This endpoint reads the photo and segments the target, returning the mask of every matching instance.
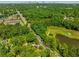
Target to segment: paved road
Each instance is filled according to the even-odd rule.
[[[31,23],[27,23],[28,25],[27,26],[31,32],[33,32],[33,33],[38,41],[39,41],[40,45],[44,47],[45,49],[49,49],[52,54],[53,52],[49,47],[45,46],[43,41],[41,40],[43,40],[40,36],[36,34],[36,31],[35,33],[34,31],[31,27]],[[22,14],[18,11],[17,12],[20,16],[23,21],[23,22],[27,22],[27,19],[26,21]]]
[[[37,35],[31,27],[31,24],[29,22],[27,27],[31,30],[29,31],[32,31],[36,38],[39,42],[41,46],[42,46],[46,49],[49,49],[51,53],[52,52],[53,52],[49,47],[45,46],[43,40],[42,42],[43,39],[38,35]]]
[[[29,22],[27,27],[30,29],[30,32],[31,30],[39,42],[40,44],[40,45],[44,46],[43,41],[40,40],[42,40],[40,36],[36,34],[32,28],[31,29],[31,24]]]
[[[26,20],[23,16],[19,11],[16,11],[19,16],[20,16],[22,22],[21,25],[23,23],[25,26],[27,22]]]

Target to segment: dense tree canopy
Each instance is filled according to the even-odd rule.
[[[0,27],[0,56],[17,56],[15,57],[19,56],[26,57],[39,56],[43,57],[46,56],[44,57],[55,56],[68,56],[66,57],[73,56],[79,56],[79,48],[75,48],[66,44],[67,43],[62,43],[55,38],[55,37],[51,35],[53,34],[49,34],[53,37],[50,37],[46,35],[47,27],[51,26],[55,26],[62,27],[73,30],[79,31],[79,6],[77,3],[76,5],[70,4],[12,4],[14,5],[10,4],[1,4],[0,7],[0,19],[3,19],[9,16],[16,14],[16,9],[20,11],[23,15],[26,18],[27,22],[31,24],[31,27],[36,34],[37,35],[39,35],[42,39],[42,41],[46,47],[47,47],[46,49],[42,46],[40,46],[40,44],[38,40],[32,31],[30,31],[29,27],[28,29],[28,24],[23,26],[19,25],[20,24],[12,25],[3,25],[1,22]],[[49,48],[54,52],[52,52],[48,49],[47,48]]]

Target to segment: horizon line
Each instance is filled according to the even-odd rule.
[[[79,3],[79,1],[0,1],[0,3],[71,3],[69,4],[75,3]]]

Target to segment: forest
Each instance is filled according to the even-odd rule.
[[[20,17],[26,20],[27,23],[24,25],[23,26],[19,23],[18,23],[14,25],[6,25],[2,23],[0,23],[0,56],[4,57],[8,56],[6,57],[13,57],[11,56],[18,57],[79,57],[79,46],[75,46],[78,45],[79,45],[79,44],[76,43],[79,43],[79,36],[78,38],[79,34],[79,4],[42,4],[36,3],[38,4],[0,4],[0,20],[1,20],[12,15],[17,14],[17,9],[22,15]]]

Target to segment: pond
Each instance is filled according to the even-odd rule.
[[[60,34],[57,34],[56,37],[59,41],[65,43],[70,46],[77,47],[79,47],[79,40],[78,39],[70,38]]]

